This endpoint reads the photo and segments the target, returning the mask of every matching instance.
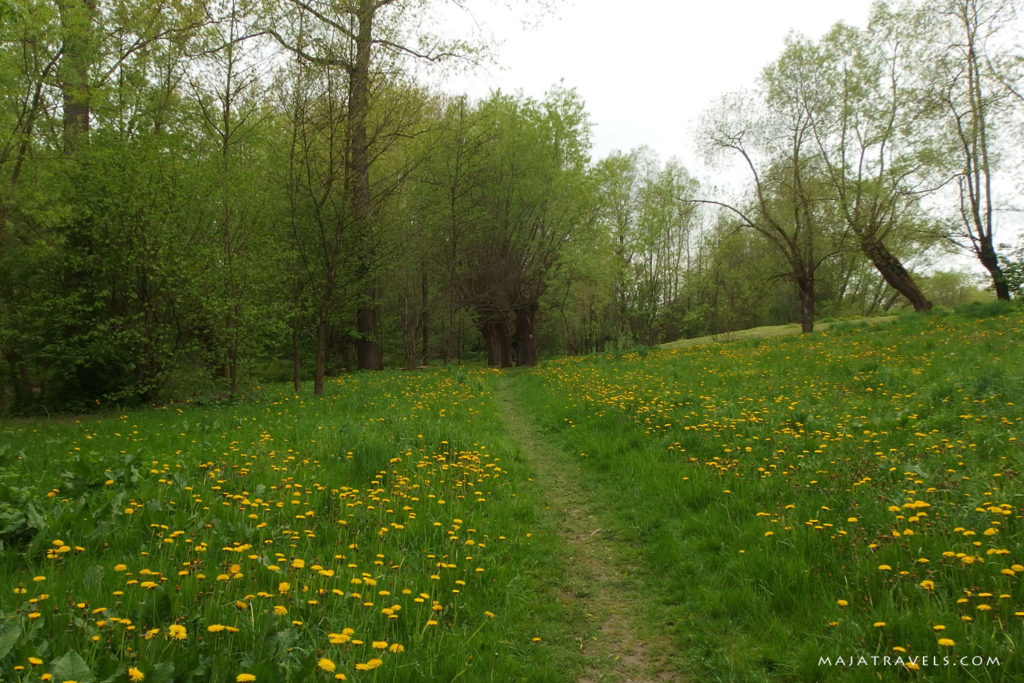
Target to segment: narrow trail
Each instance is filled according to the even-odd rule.
[[[505,377],[498,383],[498,396],[506,427],[519,446],[522,459],[536,473],[535,482],[548,502],[543,512],[563,543],[565,573],[559,594],[560,601],[574,613],[584,614],[589,623],[585,631],[592,635],[579,644],[589,666],[577,677],[577,683],[635,683],[685,680],[670,668],[672,646],[667,638],[656,633],[646,633],[641,622],[652,599],[632,572],[639,560],[628,544],[616,539],[601,527],[596,516],[600,506],[595,495],[584,483],[582,474],[571,458],[550,444],[536,428],[517,402],[510,386],[514,378]]]

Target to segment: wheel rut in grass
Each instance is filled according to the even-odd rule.
[[[586,486],[582,472],[569,455],[548,442],[518,403],[511,387],[514,378],[503,377],[498,384],[498,398],[506,428],[519,447],[523,461],[535,472],[535,482],[547,502],[543,513],[565,547],[563,583],[558,594],[563,605],[572,613],[585,615],[584,635],[578,644],[588,664],[577,678],[577,683],[676,681],[683,679],[670,665],[672,646],[667,638],[651,631],[642,621],[651,599],[634,571],[638,561],[635,550],[602,528],[597,513],[600,506],[595,493]]]

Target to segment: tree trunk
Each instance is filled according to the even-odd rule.
[[[798,278],[795,282],[798,289],[801,312],[801,329],[802,333],[811,333],[814,329],[815,310],[814,283],[813,279],[807,278]]]
[[[357,350],[357,367],[361,370],[383,370],[382,350],[379,341],[379,312],[378,303],[380,296],[380,288],[374,284],[367,287],[362,295],[369,300],[369,303],[361,304],[357,311],[357,327],[358,337],[356,342]]]
[[[898,258],[878,239],[868,237],[861,240],[861,247],[864,254],[868,257],[887,283],[908,299],[916,312],[932,309],[932,304],[924,295],[910,274],[904,267]]]
[[[978,252],[978,256],[980,261],[990,274],[998,300],[1007,301],[1011,299],[1010,289],[1006,277],[999,264],[998,258],[990,241],[982,244],[982,248]]]
[[[321,316],[317,326],[316,345],[316,357],[314,375],[314,393],[318,396],[322,395],[324,391],[324,382],[326,362],[327,328],[327,323],[325,318]]]
[[[487,362],[490,367],[508,367],[512,365],[511,340],[507,324],[503,318],[497,317],[488,317],[479,324],[479,328],[483,336],[487,354]]]
[[[296,393],[300,393],[302,384],[301,373],[301,358],[300,347],[299,322],[296,316],[292,322],[291,339],[292,371],[293,388]]]
[[[420,307],[420,317],[419,321],[421,336],[421,347],[420,360],[421,364],[425,365],[429,354],[429,325],[430,321],[429,308],[429,286],[428,273],[425,258],[421,258]]]
[[[90,69],[92,62],[93,25],[96,13],[96,0],[64,0],[59,3],[63,45],[63,52],[59,69],[63,102],[64,153],[71,156],[79,139],[88,133],[91,125],[91,96]]]
[[[361,300],[357,312],[357,360],[359,370],[379,370],[383,368],[379,329],[379,287],[373,280],[372,270],[376,251],[371,227],[372,201],[370,186],[370,158],[367,122],[369,107],[369,78],[374,18],[376,3],[370,0],[360,0],[357,15],[358,24],[355,45],[355,56],[349,70],[348,127],[349,141],[349,190],[351,194],[351,207],[359,244],[359,275],[363,283]]]
[[[515,343],[516,359],[516,366],[535,366],[539,359],[536,336],[535,320],[538,308],[537,304],[529,304],[516,309]]]

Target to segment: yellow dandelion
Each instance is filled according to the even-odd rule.
[[[882,628],[882,627],[886,626],[886,622],[882,621],[879,621],[874,623],[874,627],[877,628]]]
[[[241,673],[236,676],[236,683],[250,683],[256,680],[256,676],[252,674],[248,673]]]
[[[395,654],[404,652],[405,650],[404,646],[398,643],[395,643],[389,646],[388,651]]]
[[[331,660],[327,658],[320,658],[317,663],[317,667],[322,670],[328,672],[334,672],[336,668],[335,663]]]
[[[949,638],[940,638],[938,641],[938,645],[946,647],[950,647],[955,645],[955,641]]]
[[[922,581],[921,581],[919,585],[926,590],[934,590],[936,584],[931,580],[927,579]]]
[[[891,565],[886,564],[882,564],[877,567],[878,570],[883,571],[891,571],[892,569]]]
[[[129,681],[136,682],[144,680],[145,676],[143,672],[139,669],[131,666],[128,670]]]
[[[183,640],[187,639],[187,631],[185,626],[177,624],[175,624],[168,627],[168,637],[174,640]]]
[[[387,641],[373,641],[371,646],[375,649],[385,649],[389,646]]]
[[[836,604],[840,607],[845,607],[849,604],[847,600],[843,599],[838,599]]]

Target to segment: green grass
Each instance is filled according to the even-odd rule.
[[[1024,634],[1024,532],[1021,525],[1023,485],[1019,477],[1024,429],[1024,318],[1019,308],[1005,306],[994,312],[910,316],[872,328],[846,325],[813,334],[678,348],[648,355],[558,360],[524,378],[520,396],[568,453],[575,453],[593,482],[615,505],[609,521],[623,537],[633,538],[663,604],[662,622],[674,623],[678,645],[690,658],[694,678],[713,680],[863,680],[912,674],[899,666],[822,667],[819,657],[950,657],[999,657],[1000,664],[977,667],[939,666],[912,675],[936,680],[1011,680],[1024,674],[1018,646]]]
[[[801,325],[796,323],[765,326],[733,331],[720,334],[681,339],[661,344],[659,348],[669,350],[716,343],[722,343],[756,339],[766,339],[797,334],[801,334]],[[846,329],[887,322],[895,320],[897,316],[878,316],[866,318],[859,318],[847,320],[815,322],[815,331],[822,331],[830,329]]]
[[[0,570],[9,580],[0,600],[0,680],[35,681],[46,671],[56,680],[124,681],[134,666],[150,681],[235,681],[238,674],[252,674],[260,681],[328,680],[341,673],[351,680],[571,680],[572,654],[544,646],[569,626],[548,608],[548,578],[558,572],[551,536],[534,533],[539,505],[525,469],[508,456],[514,445],[504,440],[490,390],[492,372],[459,370],[450,372],[359,374],[338,379],[320,400],[271,389],[249,403],[222,407],[171,405],[154,410],[69,420],[4,422],[0,426]]]
[[[505,431],[494,392],[499,376],[557,454],[574,464],[599,502],[597,525],[635,561],[625,569],[650,597],[636,623],[657,624],[674,645],[673,665],[695,680],[790,681],[893,679],[1015,680],[1024,675],[1019,644],[1024,636],[1024,483],[1021,478],[1024,431],[1024,313],[1006,306],[901,317],[876,327],[843,322],[817,333],[552,361],[526,373],[463,369],[352,374],[333,381],[322,399],[268,386],[238,405],[175,404],[121,414],[0,422],[0,609],[0,681],[125,681],[136,667],[150,681],[234,681],[243,673],[262,681],[364,681],[572,681],[586,668],[578,645],[600,634],[559,602],[564,560],[542,481],[523,463],[522,444]],[[1000,663],[981,666],[821,666],[819,657],[867,657],[998,657]]]

